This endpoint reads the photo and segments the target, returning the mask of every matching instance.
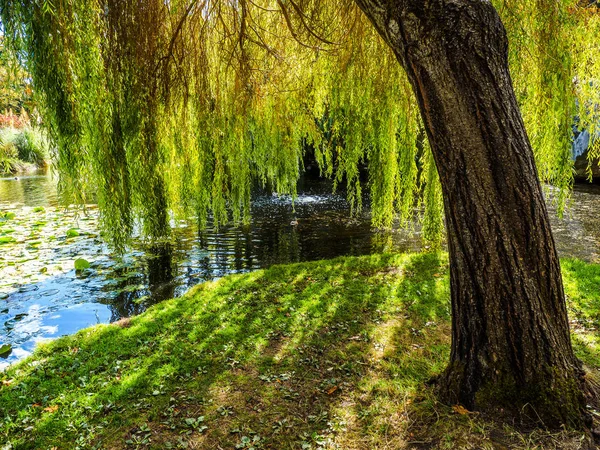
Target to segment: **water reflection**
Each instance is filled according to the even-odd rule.
[[[600,214],[600,184],[582,184],[574,185],[573,195],[562,219],[557,217],[555,207],[550,203],[550,210],[553,234],[555,238],[559,255],[566,257],[576,257],[587,261],[600,263]]]
[[[56,179],[50,173],[38,172],[36,173],[14,177],[0,178],[0,205],[8,203],[20,204],[26,206],[56,206],[57,202]]]

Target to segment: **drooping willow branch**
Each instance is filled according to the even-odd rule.
[[[394,57],[351,0],[144,0],[60,0],[53,5],[41,0],[0,1],[0,12],[8,41],[32,75],[45,122],[56,142],[62,193],[71,200],[83,201],[94,191],[102,213],[102,225],[110,241],[121,247],[134,231],[155,238],[167,233],[172,219],[196,215],[202,225],[210,215],[217,224],[229,220],[248,220],[252,186],[259,182],[281,193],[294,193],[305,153],[313,153],[323,174],[332,178],[336,187],[344,186],[351,204],[358,209],[362,200],[361,167],[367,166],[374,225],[389,226],[395,218],[407,225],[421,204],[424,208],[424,229],[428,238],[438,239],[442,229],[439,189],[411,89]],[[570,186],[569,134],[576,97],[580,105],[600,104],[598,89],[587,82],[600,74],[597,37],[600,29],[600,19],[594,8],[581,8],[577,2],[496,0],[510,35],[512,73],[543,179],[563,187]],[[581,126],[594,129],[594,107],[579,110]],[[572,79],[583,80],[574,87]]]

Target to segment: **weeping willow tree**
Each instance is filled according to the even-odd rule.
[[[449,368],[439,378],[440,393],[447,401],[475,408],[525,413],[549,425],[586,423],[583,371],[571,348],[560,270],[538,179],[560,187],[559,205],[563,205],[571,183],[570,134],[576,104],[580,104],[581,125],[594,129],[599,100],[597,51],[600,23],[597,9],[574,1],[460,0],[334,0],[325,2],[314,0],[0,0],[1,21],[16,53],[32,74],[47,125],[56,143],[61,192],[72,201],[85,202],[85,193],[94,191],[101,210],[102,225],[112,242],[121,247],[135,230],[151,238],[167,235],[171,219],[195,215],[202,226],[210,215],[216,223],[248,220],[252,185],[270,185],[277,192],[294,194],[306,148],[313,148],[322,173],[345,187],[352,207],[360,209],[362,196],[358,167],[367,163],[374,225],[389,226],[396,216],[405,224],[412,220],[416,205],[424,205],[423,226],[427,239],[440,239],[445,218],[451,261],[453,341]]]
[[[137,223],[143,235],[154,239],[168,233],[170,219],[197,216],[203,224],[210,213],[217,224],[249,219],[249,191],[256,182],[271,185],[277,192],[294,194],[304,150],[313,147],[323,174],[345,185],[352,206],[361,209],[360,164],[368,162],[374,226],[390,226],[396,216],[404,224],[409,223],[419,202],[424,206],[424,238],[436,242],[442,235],[442,209],[439,185],[426,142],[420,142],[421,118],[411,87],[393,53],[351,2],[276,2],[181,1],[165,2],[101,1],[2,1],[3,28],[24,64],[32,71],[45,118],[56,143],[60,188],[66,203],[84,203],[88,193],[94,193],[102,211],[101,225],[112,243],[122,248]],[[511,43],[511,67],[517,83],[517,93],[536,156],[541,179],[561,188],[560,207],[571,183],[570,138],[576,97],[582,105],[600,102],[595,75],[599,72],[594,31],[599,29],[596,9],[552,1],[528,3],[505,0],[495,2],[508,30]],[[593,108],[583,108],[581,126],[592,131],[598,122]],[[572,80],[582,80],[577,90]],[[594,146],[591,159],[598,156]]]
[[[146,2],[5,2],[2,9],[3,24],[26,65],[33,71],[36,90],[45,108],[44,116],[57,144],[60,189],[67,202],[84,203],[86,193],[94,192],[100,206],[102,226],[110,241],[121,248],[135,228],[150,239],[166,235],[171,218],[197,217],[202,225],[210,215],[217,225],[230,220],[241,221],[249,219],[251,187],[256,184],[269,185],[278,193],[293,194],[302,168],[302,157],[307,148],[313,149],[323,175],[333,178],[335,188],[343,184],[352,207],[359,211],[363,199],[358,166],[369,162],[374,225],[389,226],[398,212],[402,223],[408,223],[420,201],[426,210],[427,239],[438,241],[442,233],[440,190],[434,169],[419,178],[417,166],[427,166],[428,155],[418,148],[419,114],[407,80],[392,54],[357,9],[347,1],[334,4],[264,2],[259,3],[202,1]],[[422,197],[418,194],[426,184],[432,194]]]

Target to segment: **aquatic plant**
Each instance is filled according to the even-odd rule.
[[[0,128],[0,173],[14,173],[25,169],[27,163],[32,164],[38,167],[43,167],[48,163],[49,157],[49,143],[41,130],[27,127],[19,129],[8,127],[6,128]]]
[[[4,142],[0,136],[0,173],[11,173],[16,171],[18,167],[19,163],[18,158],[18,151],[15,145],[11,142]]]
[[[18,150],[18,158],[22,161],[32,163],[40,167],[46,165],[49,158],[48,145],[41,131],[35,130],[31,128],[23,128],[15,137],[14,144]]]

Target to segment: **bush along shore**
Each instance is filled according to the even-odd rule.
[[[390,449],[413,448],[480,449],[488,448],[557,449],[595,448],[587,435],[575,431],[550,432],[540,429],[525,431],[517,424],[506,425],[457,405],[440,405],[428,381],[443,370],[449,358],[450,326],[448,263],[446,254],[429,253],[402,255],[375,255],[272,267],[267,270],[232,276],[198,286],[184,296],[158,304],[140,316],[90,328],[39,346],[34,355],[0,374],[0,440],[6,449],[142,448],[263,449]],[[600,366],[600,266],[573,260],[563,260],[563,273],[569,304],[573,345],[592,379],[598,377]],[[590,412],[598,419],[599,413],[590,405]]]
[[[48,166],[49,158],[49,145],[45,136],[41,130],[30,126],[26,126],[22,128],[14,128],[12,127],[0,128],[0,175],[8,175],[18,173],[31,171]]]

